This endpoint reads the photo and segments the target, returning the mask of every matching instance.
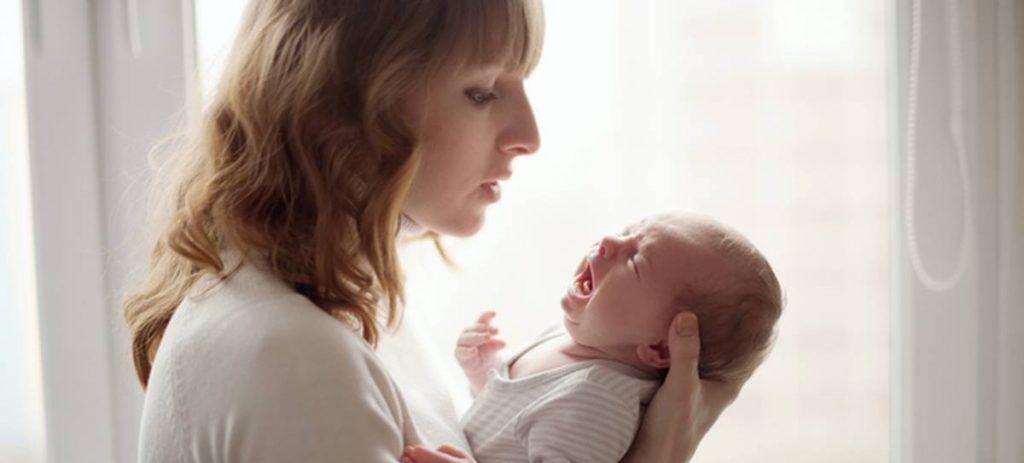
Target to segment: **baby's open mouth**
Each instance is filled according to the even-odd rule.
[[[594,285],[593,284],[593,277],[590,264],[588,259],[581,274],[576,277],[574,287],[576,293],[583,297],[587,297],[592,293]]]

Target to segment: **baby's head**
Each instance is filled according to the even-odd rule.
[[[653,369],[666,369],[670,363],[666,337],[672,320],[680,311],[690,311],[699,318],[701,343],[700,376],[709,380],[729,380],[747,378],[762,361],[772,345],[775,325],[783,306],[781,289],[772,269],[760,252],[739,233],[709,218],[679,213],[667,213],[647,218],[626,228],[622,233],[607,236],[593,246],[580,264],[572,284],[562,299],[567,331],[577,344],[606,354],[609,358],[623,360]]]

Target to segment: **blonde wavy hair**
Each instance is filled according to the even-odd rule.
[[[249,260],[257,255],[277,276],[333,317],[359,328],[362,337],[375,346],[379,333],[378,319],[391,329],[397,325],[403,296],[403,278],[395,250],[402,206],[420,160],[412,121],[404,120],[398,104],[449,66],[502,65],[529,74],[538,62],[543,33],[542,11],[538,0],[251,0],[217,88],[194,130],[184,130],[184,142],[172,158],[179,166],[165,196],[170,212],[152,250],[148,278],[141,290],[127,296],[122,310],[130,332],[137,375],[144,389],[163,334],[177,307],[199,278],[208,273],[225,279],[235,270],[227,268],[221,252],[231,248]]]

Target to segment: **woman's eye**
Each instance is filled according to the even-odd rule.
[[[483,104],[493,100],[498,96],[492,91],[480,89],[470,89],[465,92],[466,96],[475,104]]]

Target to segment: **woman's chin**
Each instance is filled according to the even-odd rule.
[[[478,211],[469,211],[454,215],[450,215],[446,217],[434,219],[429,217],[411,217],[420,226],[428,230],[444,236],[450,236],[460,238],[467,238],[476,235],[482,228],[485,222],[485,216],[483,208]]]
[[[482,210],[463,213],[446,221],[440,225],[439,230],[434,230],[439,233],[450,236],[462,238],[467,238],[476,235],[483,227],[485,223],[485,211],[481,208]]]

